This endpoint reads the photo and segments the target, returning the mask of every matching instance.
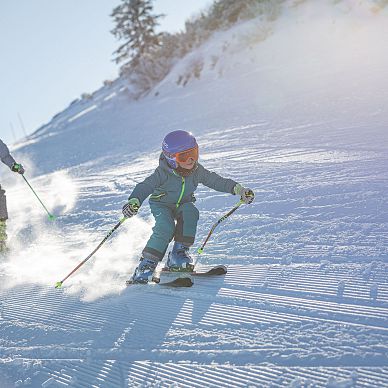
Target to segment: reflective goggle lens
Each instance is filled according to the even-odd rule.
[[[198,146],[194,147],[194,148],[180,152],[175,154],[175,157],[178,162],[186,162],[189,158],[193,158],[196,162],[198,160],[199,154],[198,150]]]

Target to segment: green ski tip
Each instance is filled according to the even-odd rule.
[[[55,288],[61,288],[62,284],[62,282],[60,281],[55,284]]]

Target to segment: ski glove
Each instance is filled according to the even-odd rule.
[[[253,202],[254,198],[254,193],[251,189],[243,187],[242,185],[238,184],[234,187],[234,193],[235,195],[239,195],[241,196],[241,200],[246,204],[249,204]]]
[[[140,201],[136,198],[132,198],[123,206],[122,211],[124,217],[129,218],[137,214],[138,211],[140,207]]]
[[[21,165],[23,164],[16,163],[16,162],[12,164],[11,169],[14,172],[16,172],[23,175],[25,171],[23,166]]]

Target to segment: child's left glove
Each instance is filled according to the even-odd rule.
[[[138,211],[140,207],[140,203],[139,199],[135,198],[132,198],[123,206],[122,211],[124,217],[129,218],[137,214]]]
[[[240,195],[241,197],[241,199],[245,204],[249,204],[253,202],[254,198],[254,193],[252,189],[246,188],[239,184],[237,184],[234,188],[234,194],[236,195]]]

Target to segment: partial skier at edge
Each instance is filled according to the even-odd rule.
[[[6,242],[7,238],[6,229],[6,222],[8,218],[7,206],[6,199],[5,190],[2,189],[0,183],[0,254],[6,253],[7,249]],[[25,170],[21,164],[17,163],[11,155],[8,148],[0,138],[0,160],[6,165],[14,172],[21,174],[24,174]]]

